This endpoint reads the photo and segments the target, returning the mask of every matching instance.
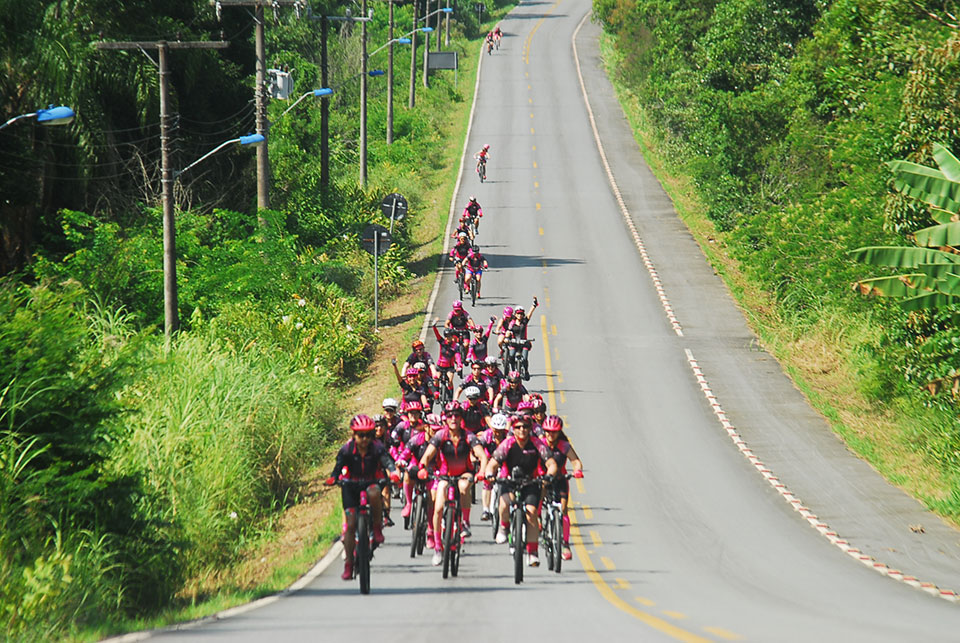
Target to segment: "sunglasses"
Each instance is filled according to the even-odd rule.
[[[355,433],[354,436],[355,439],[370,439],[373,437],[371,433],[365,432],[361,433]]]

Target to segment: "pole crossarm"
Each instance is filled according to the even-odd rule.
[[[103,41],[93,43],[94,48],[105,50],[118,50],[159,49],[163,44],[169,49],[225,49],[231,44],[227,41]]]

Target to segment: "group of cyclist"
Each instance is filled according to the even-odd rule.
[[[496,46],[499,50],[499,45],[503,34],[499,25],[497,25],[494,29],[487,34],[485,40],[488,55],[492,54],[493,48]]]
[[[526,509],[527,534],[525,546],[527,565],[538,566],[539,515],[545,484],[558,485],[563,517],[563,558],[571,558],[567,504],[569,495],[568,468],[574,477],[582,477],[582,462],[564,433],[563,419],[549,414],[543,396],[526,390],[520,371],[502,372],[498,357],[487,352],[487,340],[494,334],[501,345],[514,335],[525,338],[529,317],[521,306],[504,308],[501,318],[492,317],[486,327],[475,324],[460,301],[455,301],[442,329],[432,327],[440,349],[436,361],[421,340],[414,340],[408,358],[399,366],[392,360],[401,392],[400,399],[385,398],[380,415],[357,415],[350,422],[353,437],[341,448],[328,485],[339,479],[371,481],[367,489],[374,526],[373,539],[376,545],[383,541],[382,526],[394,525],[390,516],[391,486],[398,488],[405,527],[409,521],[415,481],[428,480],[433,516],[427,527],[427,544],[434,549],[433,565],[442,564],[441,525],[443,503],[449,483],[434,476],[455,477],[461,498],[463,521],[460,532],[462,538],[471,537],[471,486],[481,483],[482,521],[499,521],[495,542],[507,542],[513,493],[518,493]],[[345,515],[343,540],[346,558],[342,577],[349,580],[353,575],[354,528],[358,494],[355,486],[343,486],[342,496]],[[501,494],[498,507],[491,504],[497,478],[525,480],[516,491]],[[453,386],[455,375],[461,377],[452,399],[433,412],[441,386]],[[535,297],[531,313],[538,305]]]

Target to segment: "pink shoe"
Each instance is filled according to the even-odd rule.
[[[409,503],[404,505],[401,512],[401,516],[405,518],[409,517],[411,513],[412,509],[412,503]]]
[[[382,531],[382,527],[377,529],[376,526],[373,530],[373,542],[378,545],[384,543],[385,539]]]
[[[353,577],[353,561],[346,561],[344,564],[344,568],[343,572],[341,576],[342,580],[347,581],[351,580]]]

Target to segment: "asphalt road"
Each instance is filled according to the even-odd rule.
[[[613,175],[682,333],[677,333],[618,205],[599,155],[578,80],[570,38],[591,6],[588,0],[523,2],[504,22],[502,47],[484,60],[469,151],[491,143],[488,181],[481,186],[470,162],[465,164],[458,205],[475,193],[485,212],[478,240],[491,265],[477,307],[468,307],[478,322],[498,313],[504,305],[529,305],[534,294],[542,301],[532,320],[531,389],[543,392],[553,410],[566,418],[572,440],[585,463],[587,477],[573,489],[576,554],[559,577],[543,567],[529,571],[524,585],[513,584],[510,556],[480,528],[465,550],[459,578],[444,581],[427,556],[414,560],[408,556],[408,532],[392,527],[374,562],[371,596],[360,596],[356,582],[341,582],[339,560],[301,591],[257,610],[161,637],[189,640],[333,640],[372,635],[422,641],[513,639],[551,636],[560,641],[599,635],[613,641],[922,641],[960,641],[960,606],[873,571],[817,531],[757,470],[765,467],[837,536],[876,561],[943,588],[960,589],[960,535],[892,486],[846,449],[756,342],[722,283],[714,274],[643,161],[597,58],[598,27],[587,21],[576,39],[586,88]],[[730,439],[690,366],[694,357],[729,421],[763,465],[752,464]],[[435,312],[442,317],[456,296],[450,275],[444,277]]]

